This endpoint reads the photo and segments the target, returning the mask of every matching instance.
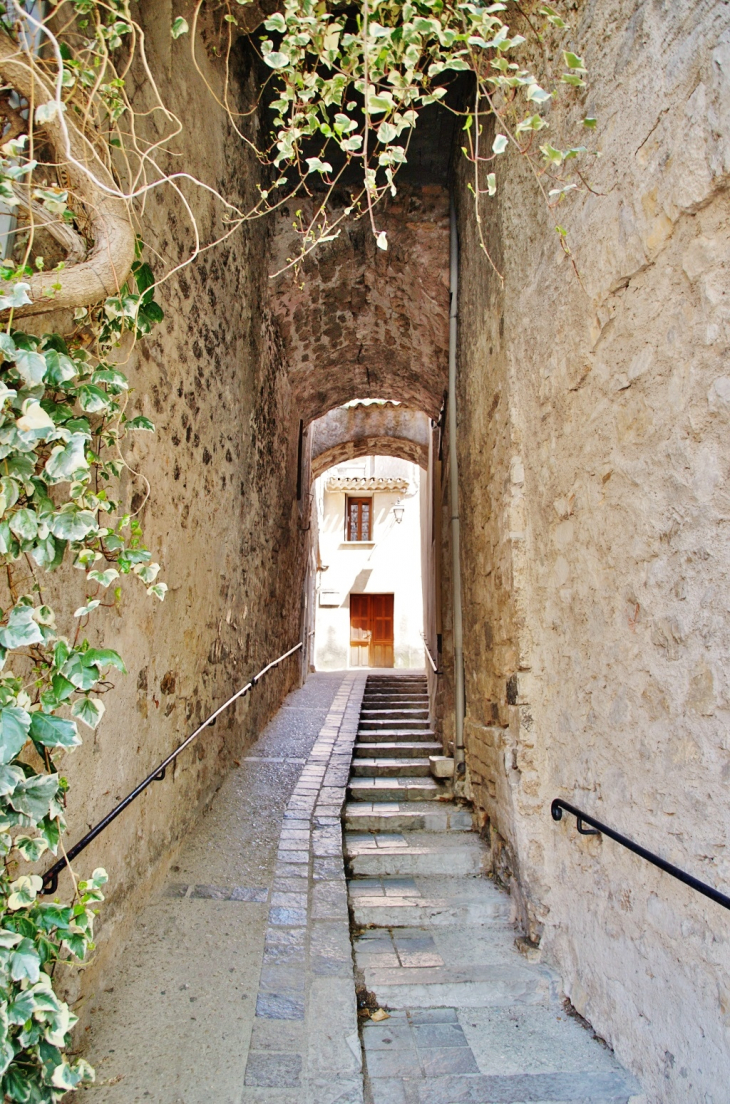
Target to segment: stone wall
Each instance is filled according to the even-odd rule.
[[[307,560],[306,510],[296,497],[298,414],[292,404],[277,337],[267,308],[266,229],[259,221],[203,255],[158,289],[166,320],[130,354],[121,349],[133,389],[132,407],[155,422],[157,435],[139,434],[126,453],[129,465],[150,481],[151,493],[140,514],[147,542],[170,589],[163,605],[145,595],[143,586],[128,581],[118,610],[97,611],[88,628],[89,639],[119,649],[130,671],[106,697],[107,712],[96,733],[84,732],[84,746],[62,763],[72,785],[68,800],[69,840],[74,842],[115,805],[206,717],[259,669],[300,640],[303,578]],[[72,990],[100,985],[111,953],[118,953],[143,896],[150,892],[183,833],[302,673],[296,655],[203,733],[194,745],[75,862],[80,875],[102,864],[110,875],[108,897],[100,916],[100,948],[86,978],[72,978]],[[189,39],[171,40],[171,6],[163,0],[148,1],[138,12],[147,30],[151,65],[165,98],[187,125],[172,147],[186,169],[244,205],[253,198],[258,168],[188,62]],[[182,205],[168,187],[152,194],[140,223],[157,273],[179,262],[194,242]],[[192,194],[204,242],[221,226],[220,210],[201,190]],[[235,104],[247,106],[253,90],[244,55],[238,53],[231,78]],[[221,68],[199,44],[197,58],[209,83],[220,91]],[[125,490],[126,506],[136,509],[143,503],[144,480],[131,476]],[[83,574],[64,568],[63,585],[78,578],[78,597],[64,612],[73,631],[72,612],[83,598]],[[215,45],[216,26],[203,23],[202,42]],[[148,90],[140,80],[133,102],[142,110]],[[182,4],[173,13],[191,16]]]
[[[546,210],[527,167],[513,159],[498,166],[498,195],[481,209],[491,255],[505,277],[501,286],[479,249],[464,164],[459,170],[461,251],[459,437],[463,554],[468,766],[475,800],[489,820],[496,869],[512,886],[526,932],[560,968],[571,1002],[641,1078],[651,1104],[721,1103],[730,1075],[727,912],[602,837],[578,837],[573,824],[551,822],[550,799],[561,795],[700,878],[727,891],[730,880],[727,809],[730,610],[727,597],[730,446],[728,171],[730,167],[730,10],[724,3],[680,0],[670,5],[597,0],[576,5],[569,42],[589,65],[589,89],[585,95],[561,97],[549,113],[554,144],[574,144],[584,114],[599,118],[593,144],[603,157],[589,168],[590,187],[555,213]],[[565,225],[580,279],[560,248],[555,222]]]

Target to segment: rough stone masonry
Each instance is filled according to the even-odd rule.
[[[730,438],[728,184],[730,165],[730,8],[710,0],[664,4],[602,0],[576,4],[570,33],[590,72],[589,90],[573,108],[550,112],[551,134],[574,135],[583,115],[597,116],[601,157],[590,170],[589,190],[555,213],[545,210],[527,168],[514,160],[498,168],[498,196],[482,205],[490,252],[504,275],[503,287],[479,252],[465,166],[459,170],[459,224],[461,248],[459,436],[464,593],[468,763],[473,796],[490,828],[495,868],[511,883],[526,932],[563,974],[571,1001],[641,1079],[652,1102],[717,1104],[727,1099],[730,992],[727,913],[602,837],[583,837],[550,819],[551,798],[562,796],[719,889],[730,884],[727,805],[730,608],[728,603]],[[580,280],[560,248],[555,222],[565,225]]]

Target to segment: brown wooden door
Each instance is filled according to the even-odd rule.
[[[394,596],[390,594],[351,594],[350,599],[350,630],[351,666],[362,666],[390,668],[394,666]]]
[[[350,599],[350,662],[352,667],[364,667],[369,666],[370,639],[371,635],[369,612],[369,595],[351,594]]]

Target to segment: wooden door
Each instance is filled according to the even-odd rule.
[[[350,663],[352,667],[368,667],[371,635],[369,609],[369,595],[350,594]]]
[[[352,594],[350,598],[350,629],[351,666],[361,666],[392,668],[394,664],[394,594]]]
[[[394,664],[394,594],[375,594],[370,596],[370,611],[372,631],[370,650],[370,666],[375,667],[392,668]]]

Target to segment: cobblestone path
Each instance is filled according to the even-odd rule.
[[[559,978],[544,964],[527,961],[516,947],[509,897],[481,872],[487,867],[484,843],[472,832],[469,812],[452,801],[447,787],[430,776],[428,755],[442,752],[430,729],[425,679],[370,676],[365,693],[345,816],[350,907],[353,920],[358,978],[389,1013],[389,1019],[365,1022],[361,1032],[365,1059],[365,1104],[608,1104],[627,1104],[638,1090],[633,1078],[621,1068],[611,1052],[563,1008]]]

